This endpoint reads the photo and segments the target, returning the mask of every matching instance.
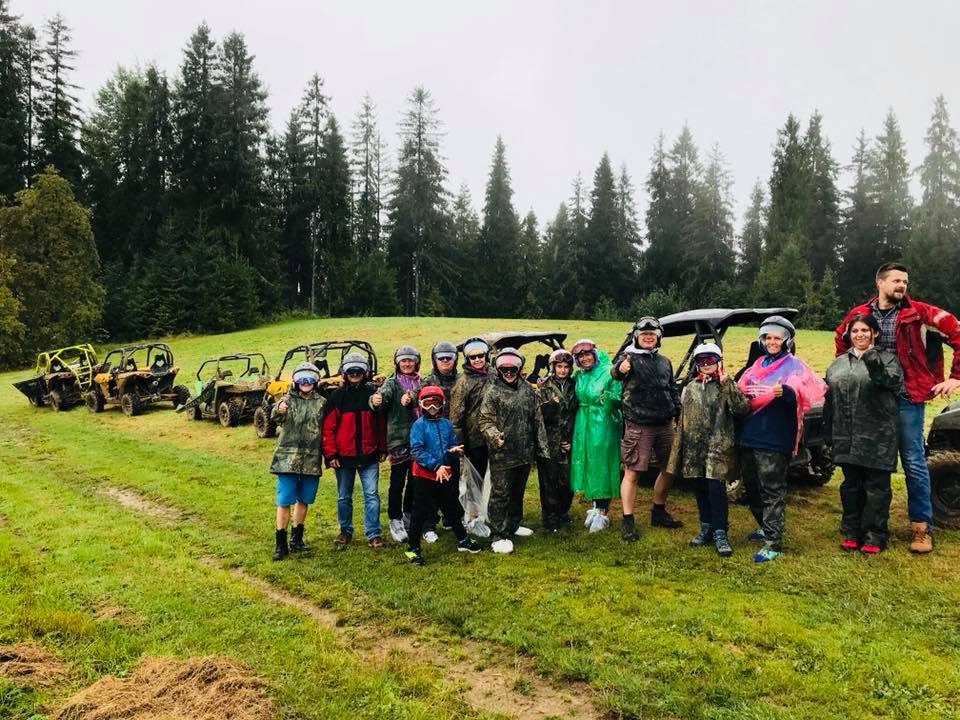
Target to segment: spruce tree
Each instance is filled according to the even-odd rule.
[[[543,316],[543,308],[540,293],[543,283],[542,250],[537,218],[534,212],[530,209],[521,224],[519,245],[517,254],[518,274],[518,295],[522,298],[520,306],[511,313],[517,317],[538,318]]]
[[[804,155],[808,192],[808,205],[806,227],[808,241],[807,258],[814,277],[820,277],[825,269],[834,265],[837,259],[837,250],[840,240],[840,218],[838,193],[836,188],[837,166],[831,155],[829,142],[822,134],[822,117],[819,112],[814,112],[809,121],[804,141]]]
[[[483,290],[483,286],[476,270],[482,264],[480,250],[480,219],[474,207],[470,192],[466,184],[462,184],[458,193],[454,199],[451,210],[451,222],[450,263],[455,285],[452,295],[453,311],[456,315],[469,316],[476,316],[480,314]]]
[[[477,268],[483,290],[479,311],[481,316],[496,317],[517,313],[525,298],[518,256],[520,240],[520,223],[513,205],[509,168],[505,157],[506,149],[502,137],[498,136],[495,145],[486,187],[479,242],[482,261]]]
[[[643,273],[642,284],[645,289],[660,287],[664,288],[677,281],[680,268],[680,257],[681,247],[676,239],[678,235],[674,211],[671,205],[670,179],[664,142],[664,137],[662,133],[658,137],[651,159],[651,170],[646,182],[648,201],[645,217],[646,235],[646,247],[642,261]]]
[[[541,295],[544,312],[548,317],[563,318],[569,317],[573,307],[577,302],[579,290],[577,261],[572,247],[573,231],[566,203],[561,203],[553,220],[547,225],[544,235],[544,247],[542,255],[543,275],[545,280]]]
[[[813,282],[808,266],[804,258],[798,241],[790,240],[776,256],[766,258],[755,281],[753,289],[754,303],[759,306],[784,306],[802,309]]]
[[[786,244],[793,241],[802,249],[807,244],[810,201],[810,182],[804,145],[800,135],[800,124],[791,113],[783,128],[778,131],[772,171],[769,183],[770,200],[766,238],[765,259],[773,259],[780,255]]]
[[[730,195],[731,182],[725,161],[719,147],[715,145],[712,150],[701,182],[696,183],[693,210],[688,225],[683,252],[683,269],[681,277],[688,297],[703,298],[705,302],[716,303],[716,291],[721,288],[727,296],[734,279],[736,264],[733,242],[733,222]]]
[[[609,302],[619,308],[625,308],[632,298],[635,277],[634,273],[635,263],[633,249],[620,232],[621,218],[618,202],[616,182],[609,157],[605,152],[595,171],[591,196],[590,214],[586,228],[586,248],[581,267],[584,288],[582,298],[588,311],[592,313],[601,297],[607,297]]]
[[[386,151],[378,128],[375,106],[369,94],[365,94],[361,107],[353,121],[350,157],[353,180],[353,219],[358,253],[363,257],[379,248],[382,234],[381,221],[383,205],[384,172],[383,163]]]
[[[27,75],[23,66],[24,52],[24,42],[18,17],[11,14],[8,0],[0,0],[0,196],[11,196],[26,185],[27,165],[28,114],[27,101]]]
[[[849,305],[862,300],[870,294],[874,284],[875,271],[884,260],[880,246],[877,241],[875,204],[868,195],[868,162],[869,152],[865,132],[861,130],[848,171],[853,174],[853,184],[846,194],[847,201],[843,213],[841,255],[839,278],[845,303]]]
[[[77,138],[80,120],[78,109],[79,100],[74,93],[79,89],[69,78],[77,53],[70,46],[71,32],[60,14],[46,23],[47,40],[44,46],[40,90],[37,106],[38,132],[38,159],[41,166],[53,165],[72,186],[79,189],[81,178],[81,159]]]
[[[739,257],[739,279],[742,287],[750,288],[759,272],[764,254],[764,243],[766,224],[766,216],[765,195],[763,186],[759,179],[755,183],[750,198],[750,204],[744,216],[744,220]]]
[[[913,201],[909,189],[910,170],[907,159],[905,146],[899,124],[891,108],[884,119],[883,130],[876,138],[867,159],[867,191],[870,203],[875,207],[876,241],[881,262],[895,261],[902,257],[911,232],[911,215],[913,211]]]
[[[349,292],[345,285],[360,281],[359,270],[362,260],[356,251],[351,224],[351,181],[349,163],[344,140],[335,117],[330,114],[324,131],[320,185],[321,191],[318,212],[319,232],[325,252],[322,258],[322,271],[325,308],[328,315],[350,313]]]

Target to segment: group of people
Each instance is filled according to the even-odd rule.
[[[758,526],[748,537],[762,543],[752,558],[757,562],[773,561],[783,550],[788,467],[801,441],[804,412],[824,402],[824,424],[836,463],[843,469],[841,548],[866,554],[880,553],[887,543],[891,477],[899,453],[904,466],[912,531],[911,550],[922,554],[932,550],[930,484],[923,452],[924,402],[936,395],[949,395],[960,383],[960,352],[955,353],[949,379],[944,380],[941,338],[960,351],[960,323],[948,312],[908,297],[906,267],[892,262],[877,270],[877,296],[851,310],[836,329],[836,358],[822,379],[794,354],[795,327],[783,316],[767,317],[759,327],[760,356],[735,381],[725,370],[720,346],[704,342],[693,350],[694,376],[682,387],[675,380],[671,362],[660,350],[663,331],[656,317],[641,318],[634,327],[632,342],[612,360],[588,338],[549,355],[549,374],[534,387],[524,379],[525,356],[514,347],[496,352],[480,337],[462,343],[463,365],[457,369],[458,347],[441,341],[431,349],[431,373],[421,376],[421,355],[407,344],[394,352],[394,373],[379,387],[373,383],[366,356],[347,352],[338,371],[345,381],[324,400],[318,391],[319,370],[308,361],[296,366],[288,394],[274,406],[273,417],[283,428],[269,470],[277,476],[274,560],[305,550],[304,523],[308,507],[315,499],[323,464],[334,469],[337,485],[338,547],[346,547],[354,536],[352,491],[358,475],[363,491],[363,531],[370,548],[384,546],[378,486],[379,464],[389,460],[388,531],[395,542],[406,542],[409,561],[423,565],[423,544],[436,542],[440,525],[453,530],[459,551],[475,553],[482,549],[467,528],[487,530],[494,553],[513,553],[515,539],[534,534],[522,524],[524,495],[531,466],[537,465],[543,529],[554,533],[571,522],[570,509],[576,492],[591,502],[584,524],[590,533],[608,529],[610,500],[621,498],[623,541],[638,540],[634,516],[638,479],[654,461],[658,468],[649,524],[670,529],[683,526],[665,508],[674,477],[692,480],[699,514],[699,530],[688,544],[714,547],[720,556],[729,556],[727,482],[737,474],[743,477],[749,507]],[[487,526],[466,515],[458,497],[461,471],[482,477],[490,470]]]

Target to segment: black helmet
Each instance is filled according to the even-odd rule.
[[[349,352],[343,356],[339,370],[339,374],[343,375],[352,369],[361,369],[365,377],[369,372],[369,365],[368,358],[362,354],[357,352]]]
[[[456,347],[452,342],[446,341],[438,341],[433,347],[431,351],[431,359],[435,365],[438,355],[450,355],[455,361],[458,354],[458,351]]]

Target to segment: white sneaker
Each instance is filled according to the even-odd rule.
[[[598,511],[596,507],[592,507],[587,511],[585,519],[584,527],[589,529],[593,522],[594,516],[598,515]]]
[[[508,539],[501,539],[492,543],[491,548],[494,553],[503,554],[511,554],[514,548],[512,541]]]
[[[403,525],[403,521],[399,519],[391,519],[389,522],[389,531],[392,538],[395,542],[403,542],[408,539],[408,535]]]
[[[438,538],[438,534],[433,530],[429,530],[424,532],[422,536],[424,541],[430,544],[437,542]]]
[[[597,512],[593,519],[588,531],[591,533],[599,532],[606,529],[609,525],[609,519],[607,515]]]
[[[528,537],[534,535],[534,530],[524,526],[520,526],[515,530],[514,535],[520,537]]]

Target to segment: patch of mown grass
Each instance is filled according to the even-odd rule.
[[[370,621],[404,631],[457,634],[506,644],[556,678],[591,682],[603,706],[616,717],[781,718],[941,717],[958,713],[960,590],[956,581],[957,533],[938,533],[935,554],[919,559],[905,553],[903,480],[897,478],[891,524],[895,534],[890,551],[877,558],[846,557],[836,549],[839,508],[836,486],[792,491],[788,507],[787,552],[782,562],[757,567],[750,562],[751,546],[742,539],[753,523],[745,509],[733,507],[731,521],[736,556],[723,562],[712,551],[686,548],[687,533],[643,529],[639,543],[624,546],[615,530],[590,537],[577,525],[565,533],[520,541],[514,557],[458,555],[446,533],[437,545],[426,546],[427,568],[410,568],[395,545],[378,554],[358,543],[339,554],[328,545],[335,528],[333,482],[327,473],[308,522],[308,540],[316,547],[313,556],[284,563],[270,563],[272,479],[266,472],[273,443],[256,439],[250,426],[227,430],[159,409],[133,420],[114,412],[91,417],[80,409],[64,415],[32,410],[7,387],[0,390],[0,409],[10,433],[0,444],[0,463],[23,467],[11,484],[48,483],[79,493],[84,509],[72,534],[55,514],[36,518],[38,532],[70,536],[76,563],[63,567],[65,585],[80,584],[82,597],[112,598],[118,571],[130,582],[122,591],[143,594],[146,581],[115,558],[106,576],[70,579],[103,561],[97,546],[87,547],[83,513],[116,506],[93,495],[99,482],[128,487],[187,513],[183,523],[172,529],[150,519],[130,520],[146,553],[140,559],[150,576],[167,571],[171,546],[188,559],[198,548],[339,612],[347,623]],[[624,323],[376,319],[296,321],[225,336],[171,339],[181,366],[191,367],[207,354],[236,349],[262,349],[272,359],[295,342],[338,335],[373,339],[385,369],[398,342],[412,340],[426,355],[433,341],[496,328],[563,327],[574,338],[591,335],[609,351],[623,338]],[[800,355],[821,372],[833,358],[830,333],[800,333]],[[727,336],[728,368],[740,364],[755,330],[734,328]],[[696,521],[692,496],[680,490],[670,500],[690,528]],[[244,659],[250,648],[214,624],[197,633],[225,632],[222,644]],[[528,487],[527,519],[539,530],[534,474]],[[143,648],[120,646],[114,652],[124,668]],[[663,350],[676,359],[685,347],[683,341],[670,339]],[[195,597],[198,607],[218,608],[218,596]],[[51,595],[53,608],[73,609],[60,595]],[[61,617],[62,642],[73,644],[66,619]],[[22,569],[5,570],[0,562],[0,578],[20,575]],[[97,532],[107,532],[116,525],[107,516]]]

